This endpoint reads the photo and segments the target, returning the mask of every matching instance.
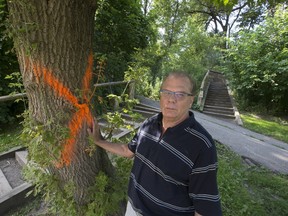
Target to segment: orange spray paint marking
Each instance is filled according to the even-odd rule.
[[[64,165],[69,166],[73,157],[75,148],[76,138],[80,131],[82,127],[85,120],[90,127],[92,124],[93,118],[91,112],[87,103],[89,102],[88,97],[90,82],[92,78],[93,60],[93,55],[91,51],[88,58],[88,62],[82,84],[83,86],[83,96],[85,103],[80,105],[76,96],[72,94],[72,92],[57,79],[48,68],[42,67],[38,64],[33,64],[33,71],[36,78],[39,83],[41,75],[45,83],[53,89],[58,96],[63,98],[70,102],[74,106],[78,109],[76,113],[75,112],[68,124],[70,134],[69,138],[64,142],[63,148],[61,152],[61,160],[55,165],[59,168],[63,167]]]
[[[93,55],[91,52],[88,58],[88,63],[83,80],[83,99],[84,97],[85,101],[89,101],[88,99],[88,95],[90,88],[90,82],[92,79],[93,63]]]

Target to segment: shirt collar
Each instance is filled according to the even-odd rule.
[[[171,129],[173,130],[175,129],[189,126],[195,121],[194,114],[192,111],[189,111],[189,117],[177,125],[171,128],[170,127],[170,131]],[[162,112],[160,112],[157,117],[157,124],[160,125],[158,126],[162,128],[162,122],[163,116]]]

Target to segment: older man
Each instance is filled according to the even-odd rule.
[[[161,113],[158,114],[144,121],[137,133],[128,145],[125,144],[113,143],[99,139],[99,127],[97,123],[94,124],[93,129],[89,131],[97,145],[115,154],[127,157],[134,157],[133,167],[131,172],[128,193],[128,203],[126,212],[126,216],[138,215],[149,216],[201,215],[208,216],[215,216],[222,215],[217,183],[217,157],[215,145],[210,135],[194,118],[193,112],[189,111],[193,103],[195,86],[192,80],[188,74],[181,72],[173,72],[166,77],[162,84],[160,92],[160,103]]]

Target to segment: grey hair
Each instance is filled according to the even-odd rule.
[[[191,94],[194,95],[196,94],[196,84],[192,77],[191,76],[191,75],[186,72],[180,71],[174,71],[170,73],[169,73],[164,77],[161,87],[161,89],[163,84],[166,80],[166,79],[173,76],[179,78],[187,78],[190,83],[190,86]]]

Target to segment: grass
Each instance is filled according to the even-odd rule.
[[[17,146],[21,146],[21,142],[19,136],[21,132],[22,128],[23,127],[19,124],[14,124],[16,125],[5,125],[7,126],[1,125],[0,136],[0,153],[3,152],[7,151],[12,148]]]
[[[285,142],[288,143],[288,122],[280,119],[275,119],[275,118],[272,120],[268,118],[268,119],[258,116],[254,114],[241,114],[241,118],[244,124],[244,127],[251,130],[274,138]]]
[[[261,167],[250,167],[244,163],[240,156],[237,155],[231,151],[225,146],[221,144],[217,144],[218,156],[219,160],[218,181],[221,198],[223,213],[224,216],[236,216],[258,215],[265,216],[271,215],[284,216],[288,215],[288,207],[287,203],[288,199],[288,176],[274,173]]]
[[[258,166],[251,167],[244,163],[241,157],[234,153],[227,147],[221,144],[217,143],[219,163],[218,180],[223,212],[223,216],[242,216],[257,215],[266,216],[271,215],[284,216],[288,215],[288,207],[287,203],[288,199],[288,175],[277,174]],[[248,127],[247,119],[250,119],[251,125],[251,129],[256,131],[255,127],[261,132],[274,137],[276,133],[270,131],[278,130],[281,135],[279,137],[287,138],[287,125],[280,124],[254,117],[246,114],[243,119],[245,127]],[[10,130],[0,132],[0,152],[6,151],[14,146],[18,146],[20,142],[18,136],[22,128],[18,126]],[[11,216],[26,215],[34,208],[39,208],[39,200],[36,201],[26,205],[9,214]],[[268,129],[269,134],[265,133]]]

